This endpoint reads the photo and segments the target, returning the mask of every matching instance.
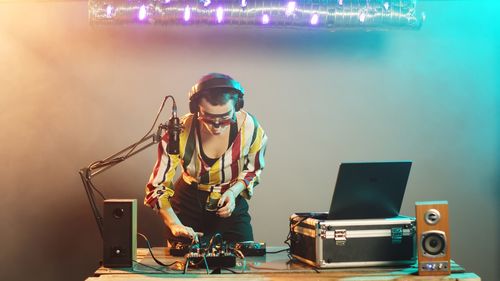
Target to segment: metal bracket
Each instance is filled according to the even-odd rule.
[[[336,229],[338,230],[334,230],[334,237],[336,244],[336,245],[340,246],[344,246],[346,243],[346,229]]]
[[[402,227],[397,227],[399,228],[392,228],[391,231],[391,240],[392,244],[401,244],[402,242],[403,235],[403,231]]]

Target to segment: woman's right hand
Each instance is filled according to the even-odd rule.
[[[179,224],[173,224],[168,226],[173,235],[177,237],[181,236],[182,237],[186,237],[190,239],[195,243],[199,243],[199,237],[203,237],[203,233],[199,232],[195,232],[193,228]]]
[[[163,209],[160,209],[159,213],[163,219],[163,221],[167,228],[169,228],[172,234],[177,237],[182,236],[180,237],[185,237],[191,239],[195,243],[199,243],[199,237],[203,236],[203,233],[194,231],[193,228],[183,225],[171,207]]]

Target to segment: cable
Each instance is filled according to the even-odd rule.
[[[142,263],[136,260],[132,260],[136,263],[145,267],[150,268],[163,273],[168,274],[176,274],[173,272],[169,272],[159,268],[156,268],[152,266]],[[138,271],[133,269],[133,272],[144,274],[147,274],[151,272],[148,272]]]
[[[148,132],[134,145],[124,157],[125,158],[126,158],[133,152],[140,142],[141,142],[146,139],[153,130],[163,109],[164,106],[168,98],[171,98],[173,102],[173,108],[176,110],[177,109],[174,97],[171,95],[167,95],[164,99],[159,109],[152,125]]]
[[[176,114],[177,109],[174,97],[169,95],[164,98],[160,107],[156,115],[152,126],[146,134],[137,142],[115,154],[103,160],[94,161],[85,168],[80,169],[79,173],[88,198],[102,238],[103,236],[103,219],[97,206],[94,191],[104,200],[106,200],[106,196],[93,184],[92,177],[127,159],[131,156],[141,151],[151,145],[160,141],[161,137],[161,130],[165,128],[165,124],[158,127],[158,131],[156,135],[149,135],[154,128],[168,98],[172,98],[173,106],[172,111]],[[152,142],[136,151],[135,150],[137,147],[150,137],[152,138]],[[117,156],[127,152],[124,156],[118,157]]]
[[[241,272],[241,273],[226,267],[224,267],[220,268],[228,271],[234,274],[240,274],[244,272]]]
[[[292,225],[291,221],[290,224],[290,229],[286,239],[284,242],[287,245],[291,248],[291,244],[290,244],[292,236],[292,233],[295,228],[296,227],[307,219],[309,218],[307,217],[305,217],[303,218],[294,224]]]
[[[207,274],[210,274],[209,269],[209,268],[206,258],[206,252],[203,256],[203,260],[205,265]]]
[[[241,273],[245,273],[244,272],[246,268],[246,259],[244,255],[241,251],[237,249],[233,249],[233,252],[242,259],[243,259],[243,264]]]
[[[91,170],[98,168],[98,167],[121,162],[128,158],[135,150],[140,143],[147,139],[151,132],[153,131],[166,102],[171,97],[173,104],[173,110],[177,110],[175,99],[172,95],[169,95],[164,98],[158,111],[151,127],[146,134],[142,137],[136,142],[130,146],[130,148],[127,153],[123,156],[105,160],[99,160],[92,163],[88,166],[88,169]]]
[[[289,249],[291,248],[287,248],[280,250],[276,251],[272,251],[268,252],[266,250],[266,254],[274,254],[283,252],[291,250]]]
[[[213,245],[214,240],[216,237],[220,237],[218,238],[222,239],[222,235],[219,233],[215,233],[210,240],[210,241],[207,247],[205,248],[207,249],[211,249]]]
[[[98,193],[103,200],[107,200],[106,199],[102,192],[98,189],[97,189],[93,183],[94,182],[89,181],[91,188]],[[92,195],[93,197],[93,194]]]
[[[144,238],[147,244],[148,248],[149,251],[154,261],[158,264],[162,266],[168,267],[173,265],[177,263],[182,263],[179,261],[174,261],[174,262],[169,264],[165,264],[158,260],[154,255],[152,251],[152,248],[148,239],[144,234],[138,232],[137,234]]]

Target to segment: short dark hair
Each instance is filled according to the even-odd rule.
[[[212,105],[222,105],[226,104],[229,100],[233,100],[233,105],[236,105],[238,101],[239,95],[240,94],[227,88],[216,88],[218,89],[214,89],[203,91],[200,95],[200,99],[204,98]],[[198,100],[198,104],[199,106],[199,102]]]

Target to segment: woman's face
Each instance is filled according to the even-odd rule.
[[[235,122],[235,110],[234,105],[232,100],[229,100],[226,104],[220,105],[213,105],[208,102],[205,98],[201,98],[199,105],[199,111],[198,118],[205,127],[207,131],[214,135],[219,135],[223,133],[229,126],[233,122]]]

